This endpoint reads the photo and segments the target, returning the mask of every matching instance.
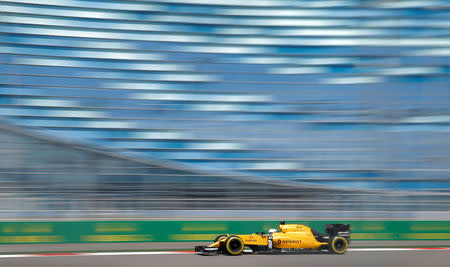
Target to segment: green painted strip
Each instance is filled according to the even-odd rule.
[[[0,222],[0,244],[62,243],[100,243],[123,242],[191,242],[210,241],[216,236],[223,233],[240,234],[259,232],[266,232],[271,228],[278,227],[278,221],[78,221],[69,222]],[[291,221],[287,223],[298,223],[307,225],[319,231],[323,231],[326,223],[347,223],[351,225],[351,239],[356,240],[450,240],[450,221],[295,221]]]

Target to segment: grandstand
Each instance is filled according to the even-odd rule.
[[[168,194],[178,201],[170,209],[241,207],[245,209],[257,209],[238,200],[243,193],[235,188],[265,188],[271,198],[274,187],[292,188],[290,199],[304,193],[305,197],[294,200],[287,210],[294,210],[316,190],[328,195],[339,192],[339,199],[345,202],[338,210],[351,210],[355,200],[371,204],[369,210],[383,210],[392,198],[380,197],[372,198],[371,194],[401,194],[404,203],[392,210],[430,210],[430,205],[416,206],[426,199],[438,204],[436,210],[448,210],[450,182],[450,77],[450,7],[447,0],[398,1],[364,0],[328,0],[320,1],[282,0],[212,1],[208,0],[100,1],[71,0],[1,0],[0,5],[0,113],[3,137],[2,158],[22,150],[1,167],[0,182],[13,186],[23,193],[24,181],[38,184],[46,180],[102,184],[103,178],[128,183],[139,176],[135,190],[154,190],[145,194],[145,204],[131,210],[149,210]],[[188,198],[206,200],[208,189],[192,189],[195,193],[155,194],[157,184],[177,180],[181,175],[183,187],[204,182],[219,187],[229,188],[217,181],[228,183],[232,195],[221,194],[228,202],[208,207],[202,200],[195,205],[180,204]],[[93,169],[88,159],[99,153],[119,168]],[[47,164],[59,158],[65,162],[59,171]],[[44,144],[27,148],[26,141],[8,142],[16,138]],[[56,144],[40,159],[41,148],[50,144]],[[75,162],[82,147],[82,165]],[[134,170],[130,175],[123,175],[126,168]],[[326,203],[317,205],[317,210],[325,209]],[[64,210],[65,205],[48,210]],[[37,166],[28,163],[36,159]],[[338,202],[334,197],[326,202]]]

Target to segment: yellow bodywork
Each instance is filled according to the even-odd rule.
[[[279,225],[279,232],[274,233],[272,234],[273,240],[273,248],[296,249],[318,249],[324,245],[329,245],[325,242],[318,242],[311,231],[311,228],[303,225],[297,224],[287,224],[285,225]],[[249,235],[235,235],[243,240],[245,246],[268,246],[268,234],[251,234]],[[230,235],[225,235],[215,242],[207,247],[220,247],[221,243],[225,241]]]

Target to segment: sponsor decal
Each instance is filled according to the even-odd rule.
[[[278,239],[277,242],[279,244],[297,244],[301,243],[301,240],[288,240],[290,239],[286,240]]]
[[[301,240],[282,240],[282,243],[301,243]]]
[[[10,244],[19,243],[59,243],[64,242],[64,237],[55,235],[56,236],[46,236],[48,235],[43,236],[39,235],[40,236],[0,236],[0,243],[12,243]]]
[[[84,242],[141,242],[145,241],[149,242],[154,240],[152,235],[83,235],[85,236],[81,236],[81,241]]]

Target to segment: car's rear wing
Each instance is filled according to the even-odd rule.
[[[331,237],[332,236],[341,236],[347,239],[348,241],[350,238],[350,224],[326,224],[325,226],[325,230],[327,234]]]

